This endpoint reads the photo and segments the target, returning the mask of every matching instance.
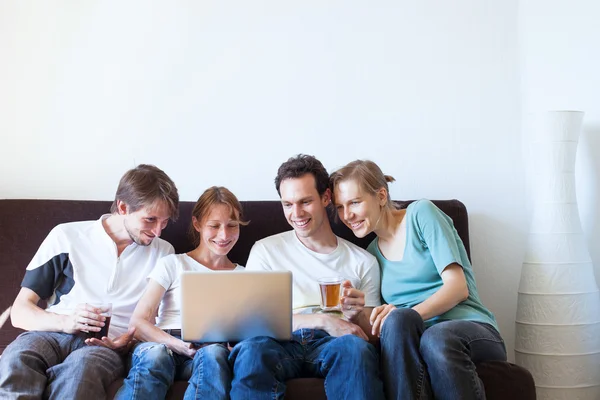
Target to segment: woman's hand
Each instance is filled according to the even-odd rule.
[[[365,303],[365,293],[355,288],[353,288],[352,284],[349,280],[345,280],[342,284],[341,291],[342,289],[342,296],[340,302],[341,310],[347,320],[354,322],[356,321],[358,315],[363,311]]]
[[[391,304],[387,304],[381,306],[375,307],[372,312],[370,318],[370,322],[372,326],[372,336],[380,337],[383,324],[391,312],[397,308]]]

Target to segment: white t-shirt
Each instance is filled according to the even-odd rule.
[[[377,261],[370,253],[342,238],[337,237],[338,245],[334,251],[328,254],[323,254],[312,251],[302,244],[293,231],[288,231],[259,240],[252,248],[246,267],[246,270],[291,271],[293,276],[293,307],[295,313],[305,312],[307,308],[313,308],[320,305],[320,292],[317,280],[322,277],[340,276],[351,281],[353,286],[365,293],[365,306],[372,307],[381,305],[380,292],[380,273]]]
[[[181,320],[180,316],[181,304],[180,288],[181,284],[180,276],[183,271],[194,271],[209,272],[214,271],[199,263],[191,257],[185,254],[172,254],[159,260],[156,266],[148,276],[148,278],[153,280],[163,287],[166,291],[159,307],[156,325],[162,329],[181,329]],[[236,265],[235,271],[244,270],[244,266]]]
[[[108,333],[110,338],[114,338],[126,332],[130,318],[146,286],[145,276],[152,271],[159,259],[174,252],[173,248],[168,242],[156,237],[149,246],[143,246],[133,243],[126,247],[119,257],[115,243],[106,232],[101,221],[111,216],[107,213],[98,220],[67,223],[56,226],[45,239],[28,266],[21,286],[31,289],[43,299],[47,300],[47,311],[59,314],[70,314],[78,303],[109,302],[113,303],[112,318]]]

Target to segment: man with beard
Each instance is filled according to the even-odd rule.
[[[146,284],[146,278],[159,258],[174,252],[173,247],[159,237],[169,220],[176,220],[178,213],[179,199],[176,185],[163,171],[153,165],[140,165],[126,173],[121,179],[109,214],[103,215],[99,220],[67,223],[56,226],[48,235],[27,267],[21,287],[10,313],[13,326],[27,330],[8,346],[0,359],[0,399],[28,398],[103,399],[111,382],[124,374],[123,356],[130,349],[134,331],[128,329],[129,320]],[[102,315],[98,303],[112,303],[112,321]],[[109,330],[106,336],[95,338],[103,327],[110,322]],[[43,309],[38,306],[39,299],[46,300],[47,308]]]

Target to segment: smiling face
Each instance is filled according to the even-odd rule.
[[[238,212],[232,212],[230,205],[219,203],[211,206],[209,213],[202,221],[198,221],[196,217],[193,217],[193,222],[194,228],[200,233],[200,243],[199,248],[206,249],[215,254],[221,256],[226,256],[239,239],[240,231],[240,224]]]
[[[142,208],[134,212],[128,212],[127,205],[119,200],[118,205],[119,214],[124,216],[123,222],[124,227],[131,240],[137,244],[143,246],[147,246],[151,244],[155,237],[160,237],[162,230],[166,227],[171,216],[171,210],[167,204],[160,201],[151,206]]]
[[[285,217],[300,238],[307,238],[319,233],[323,225],[328,222],[328,218],[326,208],[330,201],[330,193],[328,188],[323,195],[320,197],[315,184],[315,177],[311,174],[306,174],[298,178],[289,178],[282,181],[280,185],[280,189],[281,201]]]
[[[365,192],[353,178],[339,182],[334,189],[334,193],[335,205],[339,218],[353,231],[354,235],[360,238],[365,237],[376,229],[382,215],[382,207],[385,197],[385,191],[380,191],[375,195]]]

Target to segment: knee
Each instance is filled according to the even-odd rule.
[[[110,382],[124,374],[124,366],[122,358],[114,351],[108,348],[96,346],[86,346],[72,352],[65,360],[64,364],[68,366],[69,374],[81,380],[96,380],[100,377],[102,381]]]
[[[68,357],[70,362],[78,365],[85,369],[94,369],[103,368],[109,365],[122,364],[122,359],[116,352],[108,348],[97,346],[86,346],[72,352]]]
[[[377,352],[374,346],[362,339],[354,335],[344,335],[333,340],[328,344],[327,353],[329,358],[333,356],[334,358],[350,365],[362,364],[372,362],[377,362]]]
[[[392,335],[395,336],[400,334],[409,332],[416,329],[422,331],[424,328],[424,323],[419,313],[409,308],[399,308],[392,311],[387,317],[382,327],[381,334],[382,338],[388,335]]]
[[[38,370],[43,370],[47,369],[49,365],[53,365],[59,361],[57,348],[53,343],[52,333],[33,331],[29,331],[21,334],[12,342],[6,348],[2,354],[0,360],[0,365],[7,366],[9,371],[15,368],[20,368],[25,365]]]
[[[228,348],[221,344],[214,344],[203,347],[201,350],[205,355],[215,359],[227,359],[230,353]]]
[[[215,363],[219,365],[225,365],[228,361],[229,356],[230,352],[228,348],[221,344],[213,344],[204,347],[197,351],[194,357],[194,365],[208,361],[208,362]]]
[[[274,339],[262,336],[245,340],[237,344],[233,349],[229,357],[234,367],[238,367],[243,364],[244,369],[256,367],[261,369],[264,365],[269,366],[278,362],[279,356],[278,347],[281,347]]]
[[[21,361],[29,358],[38,356],[38,348],[47,346],[47,343],[39,333],[35,331],[29,331],[21,334],[12,342],[8,345],[2,354],[1,361],[2,359],[4,363],[9,362],[11,363],[16,362],[20,363]]]
[[[22,333],[13,341],[6,348],[5,352],[12,348],[17,347],[20,349],[23,349],[31,347],[35,347],[46,342],[44,332],[32,331],[27,331]]]
[[[20,363],[20,359],[21,360],[27,357],[28,350],[32,348],[30,341],[25,338],[24,335],[31,332],[26,332],[18,337],[5,348],[0,358],[0,362],[4,364],[10,363],[11,364],[15,363]]]
[[[132,357],[132,364],[139,367],[142,366],[148,369],[154,369],[166,365],[172,364],[173,362],[170,351],[165,344],[147,342],[139,345],[134,349]]]
[[[459,337],[444,323],[439,323],[427,329],[422,335],[420,345],[420,352],[428,365],[438,365],[447,364],[452,358],[452,352],[464,352],[464,346]]]
[[[259,336],[261,337],[256,337],[239,342],[233,349],[232,354],[238,358],[242,356],[248,356],[252,357],[256,356],[260,356],[268,352],[270,348],[274,346],[276,342],[272,339],[264,336]]]
[[[29,352],[27,349],[17,346],[13,343],[9,344],[3,352],[0,358],[0,375],[5,372],[10,371],[16,371],[24,365],[28,365],[32,363],[28,360],[32,358],[32,361],[36,358],[34,354],[28,354]],[[40,368],[42,367],[41,363],[38,363]]]

